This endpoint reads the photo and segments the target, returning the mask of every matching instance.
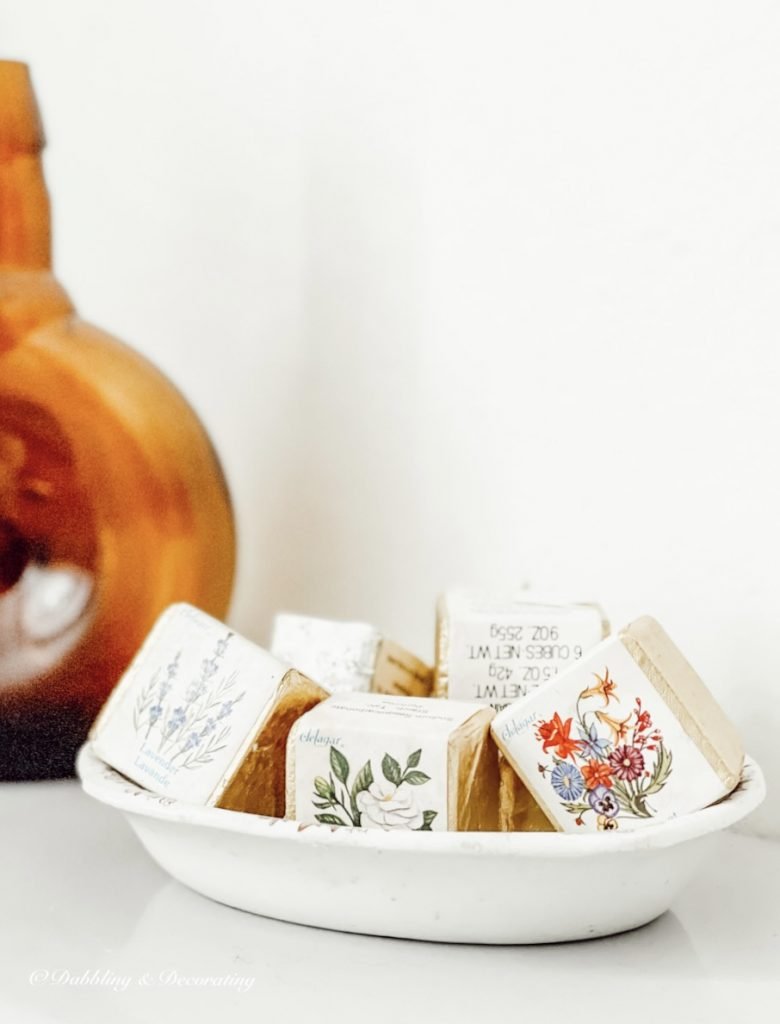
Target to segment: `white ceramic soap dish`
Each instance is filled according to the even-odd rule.
[[[630,833],[607,832],[580,836],[564,834],[408,832],[306,826],[271,818],[191,805],[149,793],[124,778],[95,756],[88,742],[79,753],[77,769],[86,793],[123,812],[151,856],[176,879],[209,898],[253,913],[297,923],[351,932],[448,942],[508,944],[546,943],[607,935],[644,925],[667,910],[706,854],[714,833],[737,822],[762,802],[766,787],[757,763],[747,758],[741,784],[730,796],[712,807]]]

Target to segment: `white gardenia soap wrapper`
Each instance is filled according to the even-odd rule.
[[[497,714],[491,727],[498,746],[554,826],[560,831],[581,833],[602,830],[633,830],[704,807],[727,795],[739,781],[743,754],[737,733],[702,682],[656,621],[646,616],[597,646],[576,664],[539,689]]]
[[[577,661],[608,634],[609,626],[599,605],[586,603],[561,603],[525,592],[517,594],[501,594],[457,589],[448,592],[440,598],[437,609],[437,649],[434,688],[435,696],[488,703],[499,710],[554,678],[558,673]]]
[[[300,718],[292,729],[288,741],[287,816],[305,824],[428,831],[496,829],[497,816],[497,753],[489,732],[492,710],[475,704],[360,693],[334,695]]]

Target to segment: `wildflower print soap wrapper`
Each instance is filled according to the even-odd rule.
[[[365,623],[335,621],[286,613],[275,615],[270,651],[281,660],[295,667],[332,693],[361,691],[413,696],[428,696],[432,690],[433,669],[398,645],[382,637],[378,630]]]
[[[333,696],[300,718],[291,731],[288,742],[287,795],[287,816],[308,824],[414,831],[494,831],[497,827],[498,761],[489,726],[494,714],[492,709],[473,704],[360,693]]]
[[[707,806],[728,794],[739,782],[744,754],[736,731],[709,691],[657,622],[645,616],[596,647],[571,668],[534,693],[500,712],[491,726],[499,748],[557,830],[571,832],[636,829]]]
[[[608,634],[609,626],[600,608],[596,604],[557,603],[525,593],[514,595],[487,594],[465,590],[452,590],[439,599],[437,610],[436,657],[434,696],[490,703],[497,711],[551,680],[561,671],[578,660]]]
[[[296,718],[328,695],[324,690],[214,619],[189,605],[177,604],[163,613],[110,697],[92,728],[91,738],[96,754],[130,779],[149,790],[188,802],[275,816],[284,815],[284,764],[287,735]]]

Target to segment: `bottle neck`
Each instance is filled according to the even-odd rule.
[[[21,154],[0,163],[0,270],[18,269],[33,270],[45,270],[51,268],[51,249],[50,204],[43,176],[40,156],[36,154]]]
[[[28,70],[24,64],[11,61],[0,61],[0,270],[47,270],[51,265],[50,205],[43,175],[41,155],[44,144],[42,125]]]

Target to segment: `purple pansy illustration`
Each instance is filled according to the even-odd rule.
[[[613,818],[618,815],[620,808],[618,801],[614,793],[604,785],[600,785],[588,793],[588,802],[593,810],[598,814],[606,817]]]

